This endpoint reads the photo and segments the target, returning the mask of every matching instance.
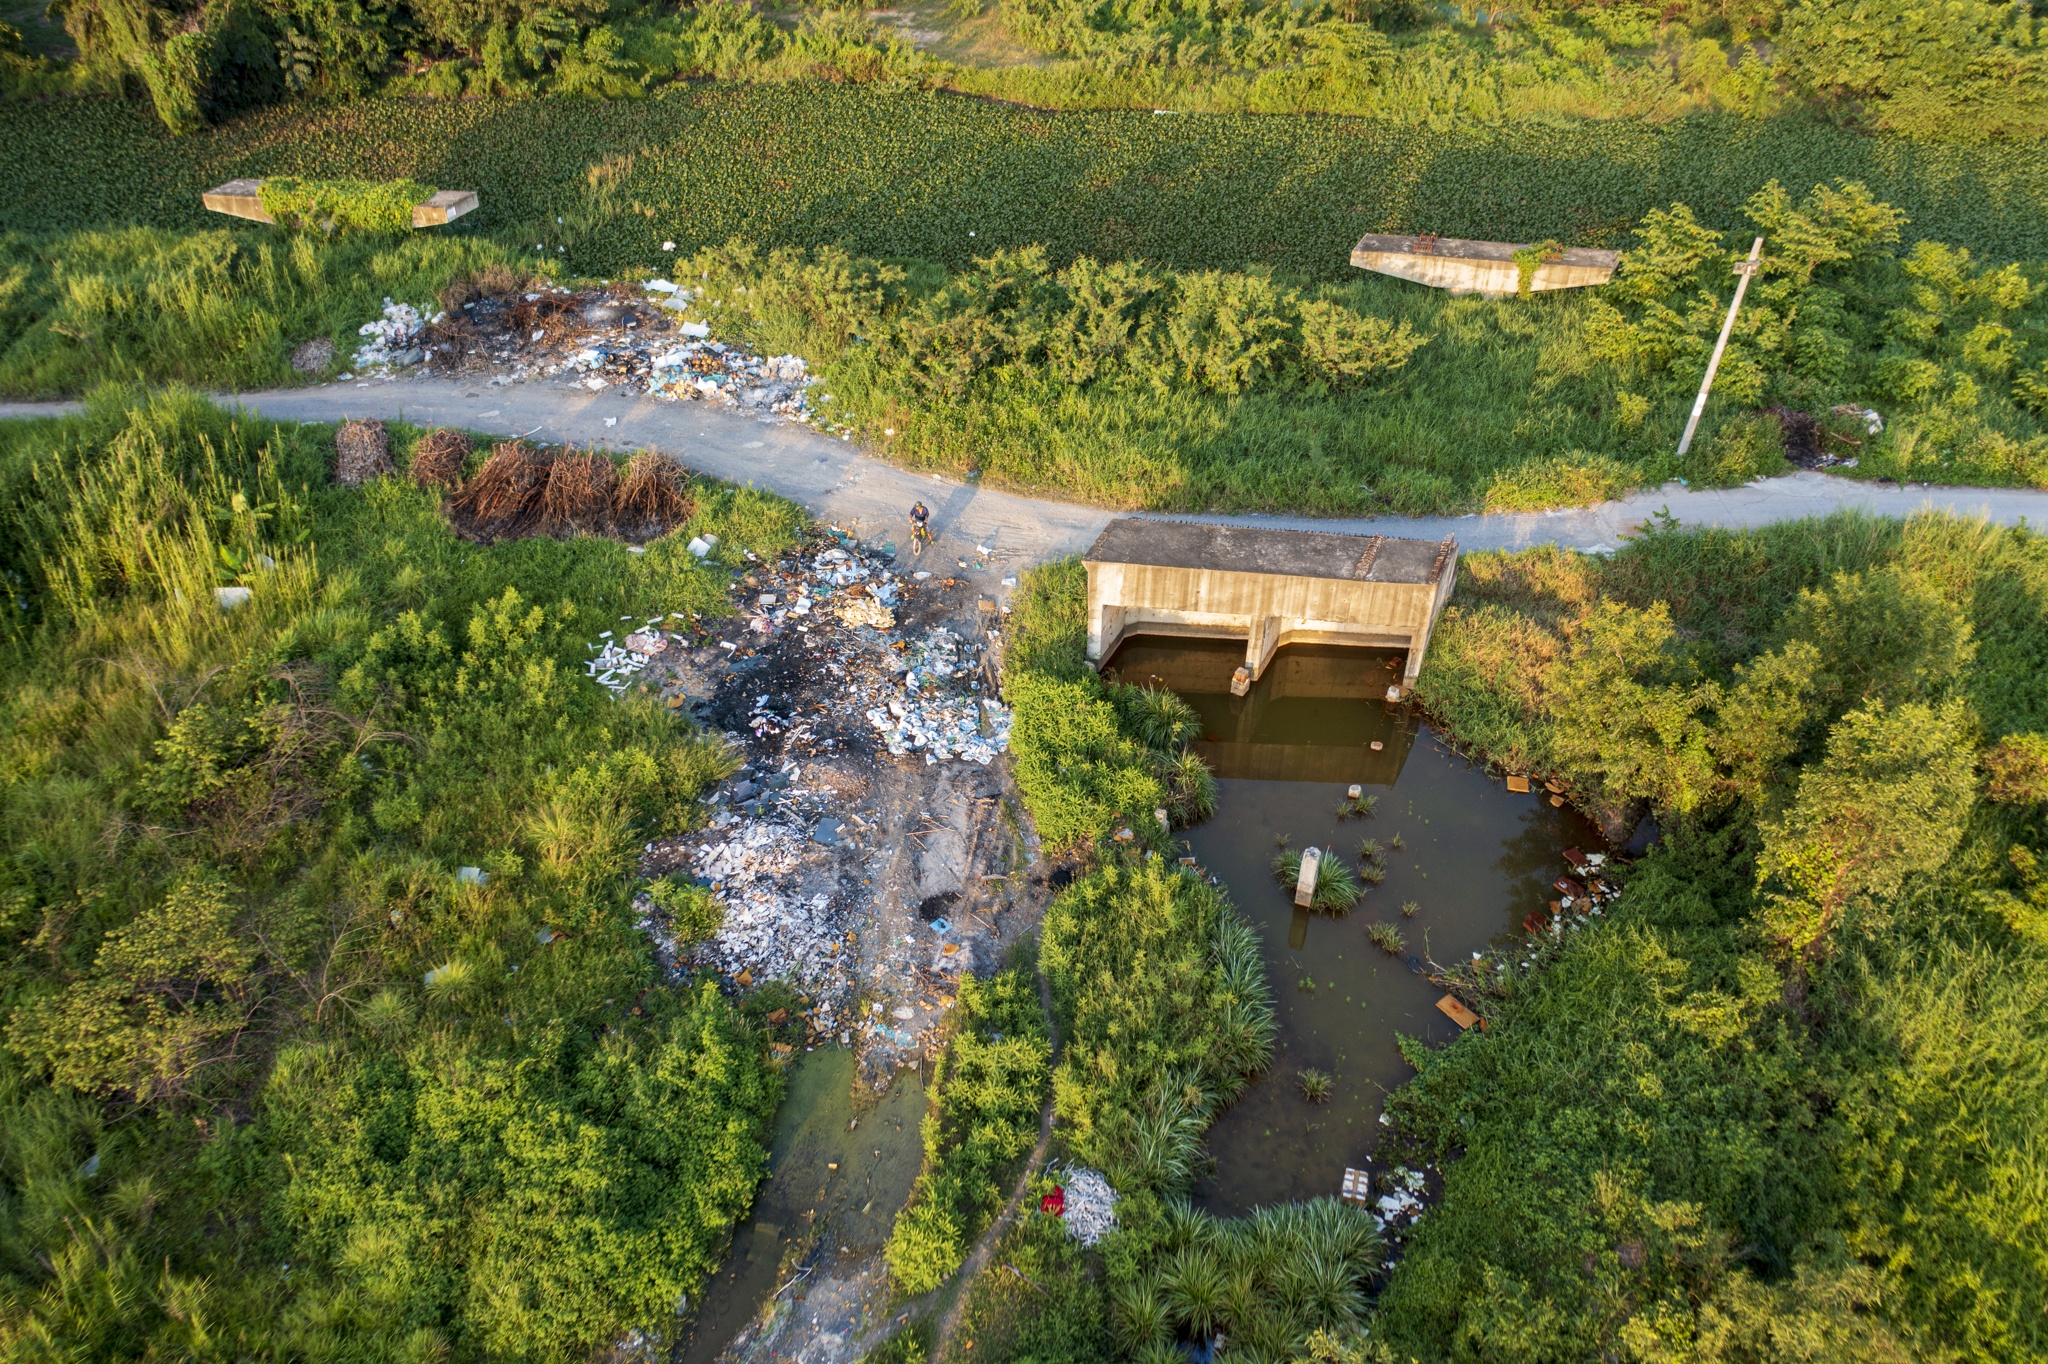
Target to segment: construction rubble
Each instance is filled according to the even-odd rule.
[[[917,915],[913,907],[938,902],[972,907],[978,871],[999,851],[974,831],[973,820],[994,823],[1002,784],[945,774],[989,767],[1007,750],[1012,716],[998,698],[987,650],[1000,639],[998,608],[960,595],[960,580],[895,569],[885,555],[837,534],[773,564],[751,563],[731,568],[736,616],[700,619],[685,613],[620,618],[588,642],[587,676],[614,695],[643,690],[724,735],[746,761],[711,797],[706,826],[650,847],[643,870],[706,887],[724,908],[724,925],[704,943],[679,945],[652,895],[635,902],[663,963],[677,973],[707,967],[742,990],[781,980],[800,994],[808,1041],[859,1045],[904,1063],[923,1054],[927,1034],[951,1006],[959,971],[977,960],[969,913]],[[936,823],[932,812],[943,807],[964,811],[960,830]]]

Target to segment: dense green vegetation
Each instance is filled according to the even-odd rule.
[[[891,1277],[902,1292],[922,1295],[956,1272],[974,1242],[1008,1198],[1019,1164],[1037,1138],[1050,1067],[1050,1042],[1033,972],[1017,965],[983,980],[963,976],[951,1022],[955,1031],[928,1085],[932,1100],[921,1129],[927,1159],[908,1206],[899,1214],[886,1250]]]
[[[1929,6],[1896,0],[1806,0],[1648,7],[1555,0],[1514,11],[1390,2],[1233,0],[1227,4],[974,0],[870,17],[829,3],[752,6],[717,0],[670,6],[645,0],[580,0],[570,6],[529,0],[488,7],[432,0],[337,8],[273,0],[73,0],[60,11],[78,60],[29,53],[17,39],[0,52],[0,92],[39,95],[140,86],[165,126],[183,133],[242,109],[286,100],[356,98],[378,89],[440,99],[497,95],[635,96],[678,77],[848,81],[958,90],[1041,106],[1364,114],[1438,125],[1528,116],[1660,117],[1713,108],[1760,118],[1796,109],[1909,135],[1970,141],[2039,137],[2048,85],[2030,8],[1976,0]]]
[[[1220,1225],[1176,1201],[1213,1108],[1264,1062],[1265,987],[1250,939],[1239,957],[1225,909],[1211,966],[1193,953],[1217,897],[1193,877],[1103,842],[1097,864],[1048,911],[1042,956],[1068,1043],[1054,1075],[1059,1141],[1123,1190],[1118,1233],[1086,1253],[1047,1216],[1023,1217],[973,1291],[966,1319],[979,1356],[1042,1361],[1164,1357],[1164,1342],[1224,1329],[1234,1350],[1261,1360],[2035,1360],[2044,1359],[2043,1197],[2031,1126],[2048,1095],[2048,875],[2048,705],[2035,681],[2048,654],[2048,555],[2037,536],[1935,517],[1890,524],[1846,517],[1741,535],[1665,529],[1604,560],[1549,551],[1470,555],[1421,684],[1426,703],[1488,753],[1565,778],[1590,808],[1652,805],[1665,821],[1665,843],[1633,869],[1608,919],[1537,955],[1508,948],[1473,972],[1468,994],[1490,1023],[1439,1052],[1410,1047],[1419,1077],[1391,1099],[1405,1136],[1445,1163],[1447,1185],[1369,1310],[1360,1294],[1369,1257],[1331,1268],[1327,1301],[1306,1286],[1329,1248],[1271,1238],[1342,1212],[1288,1207]],[[1012,682],[1069,670],[1078,656],[1079,592],[1072,566],[1055,565],[1025,580],[1026,609],[1013,618]]]
[[[1363,231],[1427,231],[1486,239],[1619,246],[1644,213],[1684,201],[1707,223],[1735,227],[1747,198],[1773,177],[1792,187],[1852,178],[1908,215],[1907,243],[1928,236],[2000,261],[2048,259],[2048,166],[2032,147],[1952,145],[1870,137],[1822,123],[1709,114],[1663,122],[1518,121],[1496,127],[1435,130],[1404,121],[1104,112],[1055,114],[944,95],[822,84],[758,87],[715,84],[671,87],[643,101],[477,99],[436,104],[389,98],[252,111],[190,137],[172,138],[137,108],[109,98],[12,105],[0,154],[0,231],[219,224],[199,206],[198,191],[235,176],[396,179],[480,191],[483,206],[446,232],[483,232],[598,277],[662,265],[665,239],[687,252],[739,238],[765,246],[838,246],[857,255],[932,260],[956,269],[993,250],[1042,243],[1056,266],[1082,255],[1204,269],[1269,268],[1322,283],[1352,276],[1347,253]]]
[[[1510,959],[1484,992],[1490,1027],[1437,1054],[1414,1053],[1422,1075],[1394,1101],[1404,1125],[1456,1160],[1442,1207],[1424,1220],[1380,1304],[1374,1338],[1420,1358],[1853,1359],[2039,1360],[2047,1356],[2042,1184],[2031,1128],[2048,1095],[2041,1055],[2048,1012],[2048,941],[2037,855],[2044,838],[2041,664],[2048,658],[2048,553],[2037,535],[1933,517],[1885,524],[1846,518],[1747,535],[1659,532],[1605,562],[1549,552],[1469,556],[1419,689],[1427,703],[1488,752],[1567,777],[1590,803],[1649,802],[1666,820],[1666,844],[1635,870],[1617,910],[1531,974]]]
[[[762,1036],[711,984],[666,984],[629,907],[641,841],[698,819],[696,797],[732,764],[725,751],[643,697],[618,704],[577,676],[587,637],[621,611],[726,610],[727,575],[664,539],[635,556],[613,541],[528,539],[478,550],[447,530],[434,493],[392,476],[353,490],[330,485],[331,429],[236,420],[190,395],[110,390],[77,419],[0,425],[0,572],[10,603],[0,637],[0,849],[0,1352],[11,1358],[557,1359],[586,1356],[636,1329],[662,1333],[709,1273],[766,1164],[762,1141],[781,1086]],[[723,554],[780,552],[802,532],[802,514],[773,498],[700,485],[692,530],[716,530]]]

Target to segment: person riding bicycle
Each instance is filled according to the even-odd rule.
[[[913,544],[921,544],[929,541],[931,532],[929,527],[930,511],[920,499],[910,511]]]

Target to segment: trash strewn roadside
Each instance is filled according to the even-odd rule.
[[[356,355],[357,370],[378,375],[424,363],[441,372],[489,373],[494,384],[556,378],[592,393],[611,390],[672,400],[705,401],[783,417],[843,436],[850,430],[820,414],[809,395],[815,380],[802,356],[763,356],[734,338],[713,338],[709,322],[686,317],[695,294],[665,279],[571,290],[539,281],[509,278],[461,301],[454,311],[424,317],[415,308],[386,299],[383,319],[363,325],[361,334],[372,339]]]
[[[423,329],[442,320],[443,314],[425,317],[416,308],[385,297],[381,319],[361,325],[357,334],[371,339],[357,349],[352,360],[358,372],[400,368],[418,364],[425,357],[420,343]]]

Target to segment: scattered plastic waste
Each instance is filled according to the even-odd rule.
[[[386,370],[418,364],[425,356],[420,344],[421,333],[426,326],[442,320],[443,314],[426,317],[410,305],[395,302],[387,296],[384,301],[382,319],[363,324],[358,334],[371,339],[357,349],[353,358],[356,372]]]

